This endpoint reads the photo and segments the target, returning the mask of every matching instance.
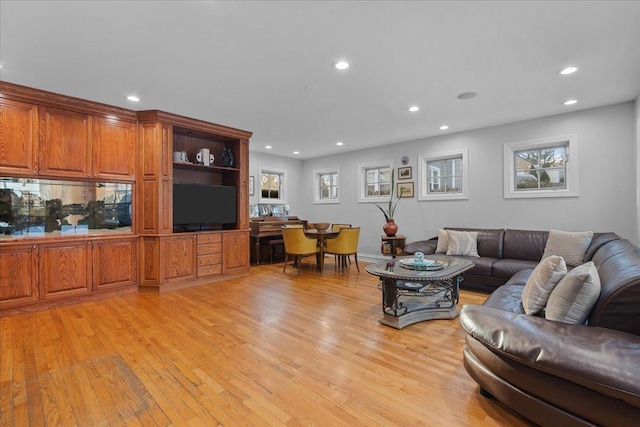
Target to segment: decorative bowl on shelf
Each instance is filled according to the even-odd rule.
[[[322,231],[326,230],[330,227],[330,223],[325,222],[322,222],[318,223],[313,223],[309,224],[311,225],[318,230]]]

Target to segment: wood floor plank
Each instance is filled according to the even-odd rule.
[[[282,274],[282,264],[255,266],[248,277],[160,294],[127,294],[109,299],[0,318],[0,427],[35,425],[146,426],[326,426],[526,426],[530,424],[499,403],[480,396],[475,383],[461,365],[464,334],[457,319],[426,321],[397,330],[380,324],[381,298],[377,279],[362,270],[335,271],[329,257],[322,275],[307,264],[300,275],[293,269]],[[487,294],[461,291],[461,303],[482,303]]]

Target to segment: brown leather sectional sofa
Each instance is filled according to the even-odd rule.
[[[478,243],[479,258],[471,258],[477,266],[465,276],[465,286],[480,286],[494,291],[483,305],[464,305],[459,319],[467,335],[464,353],[464,366],[481,388],[481,393],[495,397],[535,423],[545,426],[601,425],[606,426],[640,426],[640,248],[613,233],[595,233],[584,260],[595,262],[601,283],[601,293],[585,325],[575,325],[547,320],[543,317],[524,314],[521,298],[522,290],[531,272],[543,254],[548,232],[519,230],[472,230],[479,232]],[[404,249],[409,252],[420,250],[426,253],[434,253],[436,240],[408,244]]]

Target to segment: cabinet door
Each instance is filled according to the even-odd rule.
[[[0,99],[0,174],[25,174],[32,175],[37,173],[37,107],[33,105],[4,99]]]
[[[91,242],[83,241],[52,244],[41,244],[39,248],[40,268],[40,299],[48,299],[63,298],[86,294],[91,290],[92,274],[92,247]]]
[[[90,177],[92,152],[91,147],[91,121],[89,115],[51,108],[41,107],[39,111],[40,121],[40,147],[39,166],[40,174],[68,177]]]
[[[164,278],[167,280],[175,279],[194,278],[196,262],[195,258],[196,252],[196,236],[192,234],[186,234],[175,237],[170,237],[163,239],[163,247],[165,267],[164,270]]]
[[[37,247],[30,245],[21,245],[19,246],[0,247],[0,309],[17,306],[36,301],[38,298],[37,281]]]
[[[93,247],[93,290],[97,290],[108,289],[127,286],[136,284],[136,247],[135,240],[131,238],[124,239],[95,241]]]
[[[93,168],[94,176],[99,178],[114,179],[122,179],[135,180],[135,159],[136,123],[121,120],[98,117],[94,117],[91,131],[93,136]]]
[[[144,123],[139,126],[139,145],[138,149],[139,163],[138,173],[139,177],[138,222],[138,229],[141,234],[171,233],[173,229],[172,208],[172,141],[171,126],[151,123]]]
[[[223,232],[223,243],[222,247],[223,253],[223,271],[225,274],[245,271],[249,269],[249,235],[248,231],[236,231],[232,232]]]

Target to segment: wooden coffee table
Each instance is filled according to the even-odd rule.
[[[404,257],[369,265],[365,268],[370,274],[380,277],[379,288],[382,292],[382,303],[383,317],[378,321],[385,325],[400,329],[417,322],[433,319],[452,319],[460,315],[457,306],[459,298],[459,284],[463,279],[462,274],[474,266],[473,262],[466,259],[448,256],[430,255],[424,258],[435,262],[432,266],[419,269],[406,265],[413,257]]]

